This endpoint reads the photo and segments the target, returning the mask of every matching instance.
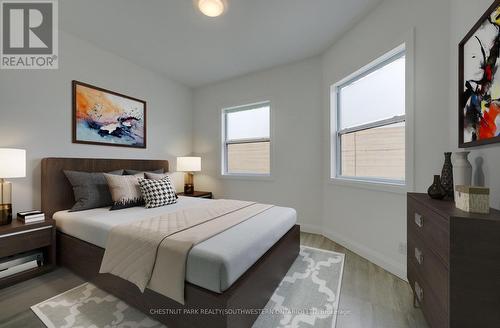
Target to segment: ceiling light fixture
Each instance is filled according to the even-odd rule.
[[[198,0],[198,7],[201,12],[205,15],[209,17],[216,17],[221,15],[225,10],[225,5],[223,0]]]

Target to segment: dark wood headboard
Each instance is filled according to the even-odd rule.
[[[162,168],[167,172],[169,171],[169,163],[165,160],[143,160],[121,159],[102,159],[80,158],[43,158],[41,165],[41,200],[42,210],[50,219],[54,213],[58,211],[71,208],[74,203],[73,189],[62,170],[69,170],[91,172],[105,172],[122,169],[130,169],[144,171],[156,170]]]

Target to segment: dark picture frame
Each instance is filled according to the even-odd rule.
[[[145,149],[147,146],[147,105],[146,101],[93,85],[75,80],[72,80],[72,142],[76,144],[81,144],[122,147]],[[136,110],[138,115],[126,115],[122,117],[118,117],[112,124],[117,127],[112,131],[104,126],[105,122],[101,122],[97,119],[92,120],[91,118],[82,119],[79,98],[82,95],[78,93],[79,88],[88,89],[92,92],[97,92],[114,97],[118,97],[121,101],[140,106]],[[99,110],[107,110],[104,105],[92,109],[92,113],[101,118]],[[132,131],[139,121],[139,137]],[[82,130],[84,130],[91,137],[82,138]],[[100,127],[102,123],[104,128]],[[127,114],[124,110],[123,114]]]
[[[466,60],[472,60],[469,58],[465,58],[464,49],[469,42],[477,42],[479,45],[479,39],[473,37],[478,32],[485,22],[491,22],[490,19],[491,14],[500,6],[500,0],[495,0],[494,2],[486,11],[467,34],[459,44],[459,79],[458,83],[459,89],[458,95],[459,99],[459,148],[463,148],[472,147],[500,142],[500,137],[499,135],[485,139],[465,140],[465,123],[467,114],[464,112],[467,105],[469,98],[471,95],[466,88],[465,73],[465,68]],[[498,56],[494,63],[493,74],[500,74],[500,71],[494,71],[498,66]],[[500,43],[500,27],[497,25],[499,32],[497,39]],[[485,57],[489,56],[489,51],[483,55]],[[484,70],[484,71],[486,75],[486,70]]]

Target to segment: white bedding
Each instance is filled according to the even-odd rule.
[[[227,289],[268,250],[296,223],[297,216],[295,209],[280,207],[274,207],[197,245],[189,252],[187,263],[186,281],[209,290],[220,293]],[[78,212],[60,211],[53,215],[58,229],[67,234],[105,249],[108,232],[116,225],[134,222],[148,217],[152,217],[211,200],[191,197],[179,197],[177,204],[151,209],[146,209],[142,207],[135,207],[121,210],[111,211],[107,208],[101,208]]]

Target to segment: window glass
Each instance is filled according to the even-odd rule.
[[[406,57],[403,49],[399,53],[387,54],[334,86],[332,96],[336,105],[332,110],[332,115],[336,118],[332,128],[332,148],[335,152],[335,160],[331,162],[332,176],[374,182],[393,182],[399,184],[405,182],[406,172],[406,118],[405,114],[406,106],[405,73]]]
[[[270,106],[264,106],[262,107],[248,110],[228,111],[226,115],[227,132],[226,135],[227,140],[229,140],[263,138],[270,138]]]
[[[344,129],[359,125],[382,120],[396,116],[405,114],[405,57],[403,56],[348,84],[340,87],[338,97],[340,113],[339,114],[339,128]]]
[[[224,138],[222,174],[247,175],[270,175],[271,150],[270,127],[270,103],[267,102],[260,105],[254,105],[242,106],[235,108],[230,108],[223,111],[223,134]]]
[[[405,180],[405,123],[394,124],[345,134],[341,135],[341,175],[348,177],[381,178],[397,180]]]
[[[227,152],[227,172],[235,174],[239,173],[248,174],[270,174],[270,142],[258,142],[256,143],[251,143],[229,144]]]

